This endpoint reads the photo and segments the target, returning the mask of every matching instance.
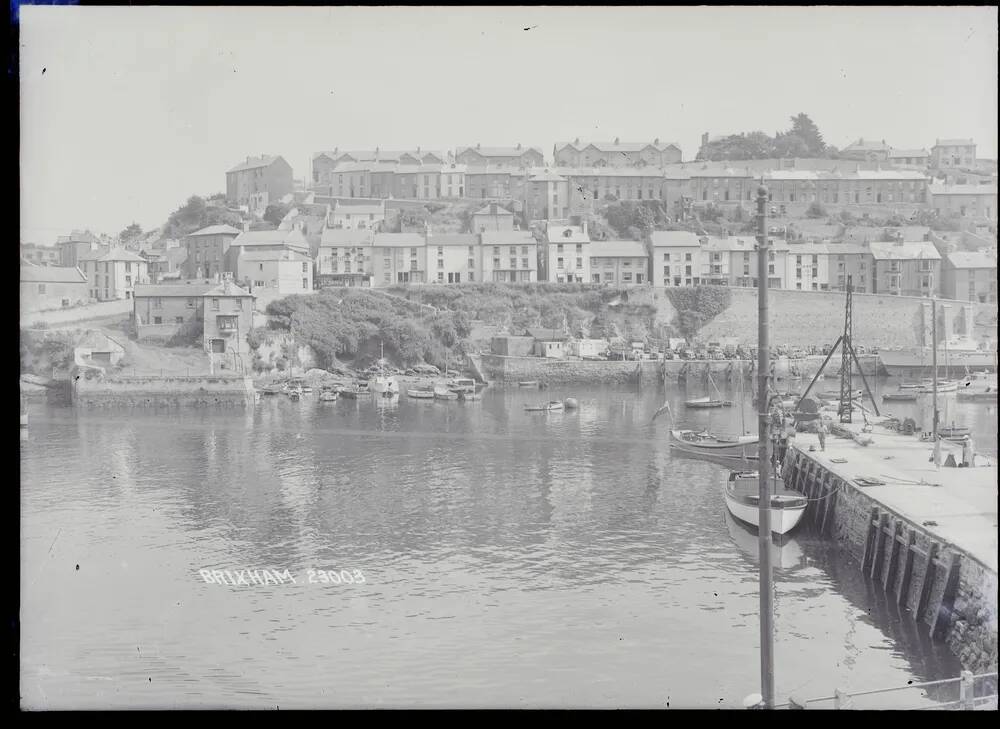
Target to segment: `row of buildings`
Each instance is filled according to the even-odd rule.
[[[394,163],[351,162],[324,173],[312,188],[318,200],[371,199],[428,200],[465,198],[509,202],[529,220],[562,220],[592,211],[596,200],[660,201],[669,215],[680,217],[686,210],[714,205],[724,210],[750,209],[758,184],[765,183],[776,214],[801,216],[815,203],[834,209],[880,209],[887,212],[932,209],[944,214],[995,221],[997,217],[996,184],[942,183],[915,169],[867,167],[862,162],[825,161],[821,169],[804,168],[801,159],[793,167],[767,168],[760,164],[736,167],[710,163],[690,163],[667,168],[651,167],[527,168],[426,164],[411,167]]]

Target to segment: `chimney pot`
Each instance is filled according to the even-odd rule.
[[[478,151],[481,147],[480,143],[477,142],[476,148]]]
[[[620,143],[620,140],[617,136],[614,141],[614,144],[617,145]]]

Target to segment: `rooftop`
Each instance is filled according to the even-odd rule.
[[[21,282],[58,283],[86,283],[88,279],[77,267],[47,266],[20,265],[20,278]]]
[[[134,288],[134,299],[150,297],[158,298],[169,297],[199,297],[216,285],[215,281],[195,280],[168,284],[137,284]]]
[[[548,243],[590,243],[590,237],[583,228],[578,226],[558,226],[549,225],[546,230]]]
[[[427,245],[432,246],[473,246],[477,244],[478,240],[476,234],[432,234],[427,239]]]
[[[977,269],[982,268],[993,269],[997,269],[997,259],[982,251],[971,252],[965,251],[956,251],[951,253],[947,254],[946,258],[952,267],[962,269]]]
[[[249,231],[241,233],[232,243],[232,247],[247,246],[282,245],[305,248],[309,245],[300,231],[294,228],[289,230]]]
[[[373,232],[368,230],[340,229],[336,228],[324,228],[322,234],[320,245],[322,247],[363,246],[372,244],[374,236]]]
[[[933,147],[961,146],[975,146],[975,142],[971,139],[938,139]]]
[[[473,213],[473,215],[488,215],[513,216],[513,213],[502,206],[494,203],[486,206],[479,210]]]
[[[894,149],[889,152],[889,158],[914,157],[929,157],[930,155],[928,151],[924,149]]]
[[[485,157],[510,157],[523,155],[528,152],[535,152],[539,154],[543,154],[541,149],[537,147],[523,147],[519,145],[515,147],[483,147],[477,146],[458,147],[456,150],[456,156],[461,154],[466,151],[473,151]]]
[[[651,235],[652,247],[698,247],[700,244],[700,239],[695,233],[687,231],[654,231]]]
[[[536,241],[532,234],[527,231],[494,231],[481,233],[482,245],[486,246],[493,245],[535,245]]]
[[[673,142],[661,143],[658,138],[650,142],[621,142],[617,139],[613,141],[582,142],[578,139],[571,142],[560,142],[555,145],[557,149],[568,146],[580,152],[591,145],[601,152],[620,152],[625,153],[642,151],[648,147],[662,152],[671,147],[680,151],[679,145]]]
[[[424,235],[412,233],[380,233],[375,235],[374,242],[374,246],[379,247],[424,247],[425,243]]]
[[[902,244],[890,242],[871,241],[869,245],[869,249],[874,259],[879,260],[910,260],[921,259],[940,260],[941,256],[933,244],[929,242],[903,242]]]
[[[997,186],[993,185],[975,184],[940,185],[930,184],[927,190],[933,195],[997,195]]]
[[[280,157],[269,155],[264,155],[260,157],[248,157],[246,161],[231,168],[226,172],[231,173],[260,168],[267,167],[274,163]]]
[[[213,225],[201,229],[187,235],[186,237],[221,235],[231,235],[238,236],[242,232],[229,225]]]

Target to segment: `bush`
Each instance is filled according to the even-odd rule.
[[[731,291],[727,286],[703,286],[668,288],[666,292],[677,312],[676,327],[686,339],[692,339],[702,327],[730,306],[732,298]]]
[[[823,206],[818,202],[812,202],[807,209],[806,216],[813,219],[823,218],[827,216],[827,212]]]
[[[196,316],[184,322],[180,328],[167,342],[167,346],[175,347],[178,346],[192,346],[201,344],[204,333],[203,320],[201,316]]]

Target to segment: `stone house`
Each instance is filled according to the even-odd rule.
[[[251,212],[262,213],[269,204],[278,202],[284,197],[292,193],[294,188],[292,167],[281,156],[263,155],[259,157],[247,157],[246,161],[231,168],[226,174],[226,202],[235,206],[246,206]]]
[[[64,308],[86,303],[90,297],[87,278],[81,270],[75,267],[67,267],[47,265],[41,266],[22,261],[20,268],[20,304],[22,312],[30,312]]]

